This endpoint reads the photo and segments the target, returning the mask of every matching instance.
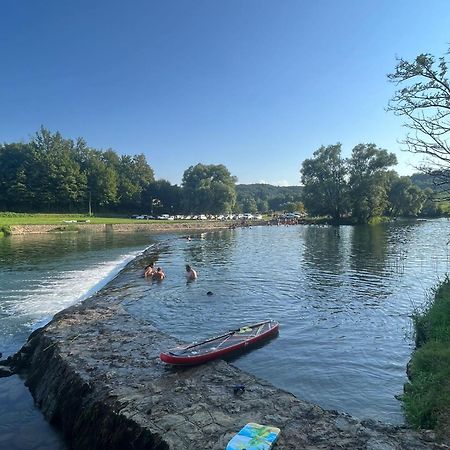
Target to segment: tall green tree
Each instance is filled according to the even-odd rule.
[[[360,223],[367,223],[372,217],[381,216],[388,206],[388,192],[389,184],[388,169],[398,163],[395,154],[390,153],[386,150],[377,148],[375,144],[359,144],[353,148],[351,156],[348,161],[349,180],[348,184],[349,190],[349,198],[353,217]]]
[[[31,189],[30,181],[33,177],[34,170],[34,159],[32,150],[28,144],[16,143],[6,144],[0,146],[0,210],[8,210],[13,211],[17,209],[21,210],[25,210],[31,207],[34,200],[34,195]]]
[[[152,169],[147,163],[144,154],[133,156],[124,155],[120,158],[119,169],[119,187],[120,205],[123,211],[133,211],[146,212],[145,193],[152,182],[154,182],[154,173]]]
[[[164,213],[169,214],[179,213],[182,209],[182,195],[181,188],[176,185],[172,185],[168,180],[161,179],[150,184],[145,194],[145,199],[146,211],[155,215]]]
[[[388,215],[395,217],[401,216],[406,217],[414,217],[420,214],[425,201],[426,197],[423,191],[412,183],[410,177],[405,176],[399,177],[395,172],[391,177],[388,192],[388,200],[389,204]]]
[[[425,200],[420,213],[421,216],[430,217],[441,217],[444,213],[443,207],[441,202],[436,201],[435,191],[434,193],[429,187],[423,191],[425,198]]]
[[[35,184],[38,184],[37,192],[34,193],[44,207],[49,211],[70,211],[82,201],[86,193],[86,178],[75,159],[76,152],[74,148],[74,142],[63,138],[59,132],[53,133],[43,127],[36,134],[30,144],[35,154],[36,162],[36,172],[39,177],[39,181],[35,180]]]
[[[301,180],[304,186],[303,193],[303,201],[306,208],[311,215],[328,215],[337,221],[347,211],[346,202],[346,188],[347,186],[345,178],[346,173],[345,162],[341,155],[341,143],[334,144],[336,145],[323,146],[314,152],[313,158],[303,161],[301,171]]]
[[[424,159],[421,170],[434,176],[436,184],[442,186],[449,198],[450,194],[450,83],[447,75],[449,50],[445,56],[437,59],[431,54],[421,54],[411,62],[400,58],[393,73],[388,75],[388,79],[399,87],[389,104],[387,109],[406,119],[405,124],[409,132],[403,142],[406,149],[411,152],[423,155]]]
[[[235,190],[236,177],[232,176],[228,170],[224,165],[205,165],[200,163],[190,167],[184,172],[182,183],[182,188],[186,212],[201,213],[210,213],[215,214],[232,212],[236,202],[236,188]]]

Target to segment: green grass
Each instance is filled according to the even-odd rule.
[[[143,220],[124,217],[100,217],[77,214],[34,214],[6,212],[0,212],[0,237],[9,235],[11,228],[16,225],[55,225],[59,231],[76,231],[80,229],[84,223],[97,224],[159,224],[157,225],[180,223],[184,222],[193,224],[202,222],[190,220]]]
[[[71,221],[75,220],[80,223],[84,223],[89,219],[89,223],[96,224],[144,223],[153,222],[162,223],[166,222],[157,220],[153,221],[139,220],[122,217],[99,217],[76,214],[37,214],[15,213],[10,213],[0,213],[0,231],[3,226],[26,225],[64,225],[67,221]]]
[[[429,302],[424,311],[414,313],[413,318],[415,332],[416,348],[411,361],[409,371],[410,381],[406,384],[402,398],[407,419],[415,428],[434,429],[442,439],[449,439],[450,427],[450,280],[448,276],[434,291],[434,295]]]

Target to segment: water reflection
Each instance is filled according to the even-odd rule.
[[[104,294],[124,297],[124,308],[141,320],[147,320],[166,332],[187,341],[209,336],[245,323],[271,318],[278,320],[281,325],[279,337],[256,351],[241,355],[234,364],[299,396],[328,408],[341,410],[359,416],[401,423],[403,418],[400,406],[394,396],[401,392],[412,344],[409,333],[411,310],[425,301],[425,293],[449,268],[447,221],[430,221],[422,224],[406,223],[385,224],[375,227],[257,227],[250,229],[223,230],[209,234],[191,235],[190,241],[179,235],[154,236],[110,234],[90,236],[73,235],[22,237],[18,240],[0,240],[0,320],[8,332],[0,335],[2,349],[23,343],[38,317],[63,308],[66,301],[72,301],[77,288],[86,292],[84,283],[107,272],[121,258],[153,244],[146,256],[133,262]],[[142,277],[143,267],[151,260],[163,268],[168,277],[161,283],[154,283]],[[191,263],[200,275],[195,282],[186,284],[184,265]],[[7,334],[15,336],[9,344]]]
[[[127,305],[131,314],[151,320],[161,329],[188,342],[244,323],[269,318],[278,319],[281,325],[279,338],[258,350],[241,356],[234,362],[238,366],[325,407],[342,410],[358,416],[375,418],[400,423],[403,419],[400,405],[394,396],[400,393],[405,379],[405,368],[411,349],[411,340],[405,337],[409,328],[413,293],[422,303],[425,299],[423,290],[415,291],[414,284],[419,278],[424,287],[431,287],[438,276],[448,270],[448,253],[437,243],[444,240],[445,232],[442,221],[435,221],[421,227],[399,224],[370,227],[265,227],[233,230],[193,237],[191,242],[172,242],[168,254],[161,254],[161,260],[168,269],[164,285],[149,289],[146,302],[134,302]],[[195,283],[185,284],[181,277],[185,262],[192,263],[199,272],[199,278]],[[400,257],[404,262],[404,270],[391,270]],[[206,296],[207,291],[215,292],[213,297]],[[431,241],[424,232],[434,235]]]

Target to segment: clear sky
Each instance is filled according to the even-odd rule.
[[[450,46],[450,0],[203,0],[118,1],[114,0],[0,0],[0,142],[27,141],[42,125],[69,138],[84,137],[90,146],[102,149],[112,148],[120,154],[144,153],[158,177],[180,184],[184,170],[199,162],[206,164],[225,164],[241,183],[266,182],[283,185],[299,184],[301,162],[321,146],[342,142],[345,157],[356,144],[372,142],[397,154],[400,161],[397,171],[403,174],[412,173],[412,155],[400,151],[399,141],[406,133],[401,120],[384,110],[395,89],[385,76],[395,68],[396,56],[410,59],[427,52],[441,57]]]

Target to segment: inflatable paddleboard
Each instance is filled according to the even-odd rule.
[[[281,429],[275,427],[262,425],[255,423],[248,423],[230,440],[225,450],[270,450],[277,440]]]
[[[233,352],[246,349],[255,344],[277,335],[279,326],[278,322],[269,319],[261,322],[241,327],[240,329],[231,330],[219,336],[213,337],[202,341],[180,346],[161,352],[160,359],[166,363],[176,365],[193,365],[202,363],[225,356]]]

